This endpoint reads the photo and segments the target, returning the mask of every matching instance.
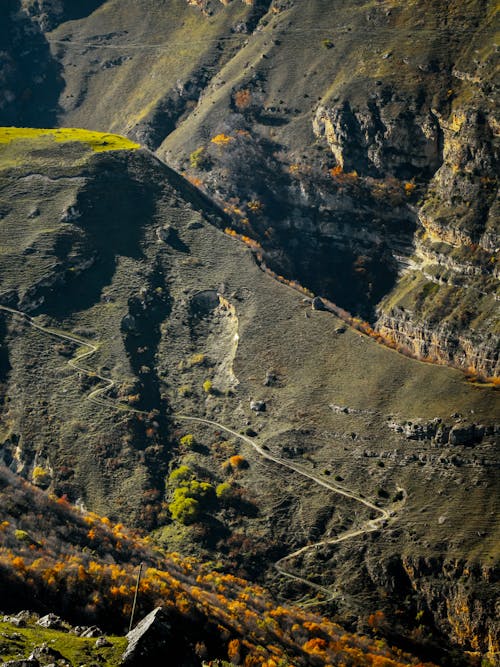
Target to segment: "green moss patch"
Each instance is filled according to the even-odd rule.
[[[29,657],[34,648],[45,643],[51,648],[59,652],[72,664],[76,665],[93,663],[98,661],[103,667],[118,665],[122,655],[126,648],[127,642],[126,637],[106,636],[111,646],[100,648],[95,648],[96,638],[83,638],[67,632],[46,629],[36,625],[20,628],[8,622],[0,622],[0,660],[5,661]]]
[[[131,141],[125,137],[119,135],[97,132],[84,129],[74,128],[46,129],[32,128],[0,127],[0,144],[9,144],[13,142],[43,138],[60,143],[71,142],[81,142],[86,144],[95,152],[99,152],[115,150],[135,150],[141,147],[140,145]]]

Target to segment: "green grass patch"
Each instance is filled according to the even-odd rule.
[[[59,652],[70,662],[75,665],[93,663],[97,661],[104,667],[119,665],[121,657],[127,646],[127,641],[125,637],[107,636],[112,646],[95,649],[96,638],[83,638],[67,632],[46,629],[36,625],[23,628],[19,628],[8,622],[0,622],[0,661],[6,661],[28,657],[35,647],[39,646],[45,642],[50,647]]]
[[[76,128],[45,129],[31,128],[5,127],[0,127],[0,144],[9,144],[13,142],[43,138],[60,143],[69,142],[79,142],[87,144],[94,152],[100,152],[114,150],[136,150],[141,146],[120,135],[104,133]]]

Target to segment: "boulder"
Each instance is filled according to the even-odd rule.
[[[156,234],[158,239],[166,243],[168,243],[172,238],[173,232],[173,228],[169,225],[165,225],[156,229]]]
[[[25,627],[26,625],[26,621],[22,618],[17,617],[19,616],[10,616],[7,615],[3,616],[3,621],[11,624],[17,627]]]
[[[154,665],[167,664],[168,649],[175,647],[180,638],[174,636],[168,614],[162,607],[158,607],[149,614],[132,630],[127,635],[128,645],[120,664],[127,667],[140,667],[147,665],[154,667]]]
[[[277,378],[276,373],[271,370],[267,370],[265,378],[263,384],[265,386],[272,386],[276,384]]]
[[[315,297],[312,302],[312,309],[316,311],[325,311],[326,307],[323,301],[320,297]]]
[[[192,230],[196,230],[204,227],[202,223],[197,221],[192,221],[194,222],[190,222],[187,226],[187,229]]]
[[[39,646],[34,648],[28,659],[33,660],[45,665],[52,664],[56,662],[59,665],[65,665],[69,664],[61,653],[55,649],[50,647],[45,642]]]
[[[264,401],[260,400],[252,400],[250,403],[250,407],[252,411],[258,412],[262,412],[266,411],[266,404]]]
[[[112,644],[106,637],[102,636],[96,640],[95,644],[95,648],[98,649],[112,646]]]
[[[55,614],[50,613],[42,617],[37,621],[37,625],[45,628],[58,630],[65,629],[63,622],[61,618]]]
[[[133,332],[137,331],[137,323],[135,317],[129,313],[123,317],[121,323],[121,327],[122,331],[127,332]]]
[[[84,638],[89,638],[102,637],[104,633],[103,632],[98,626],[94,625],[81,630],[83,631],[79,635]]]
[[[64,211],[63,211],[59,222],[68,223],[73,222],[79,219],[81,215],[80,211],[74,206],[70,206]]]
[[[452,445],[470,445],[474,444],[476,438],[475,435],[475,428],[474,423],[470,425],[456,425],[451,428],[449,435],[449,443]]]
[[[26,621],[37,620],[39,619],[39,615],[38,613],[27,610],[22,610],[15,615],[15,618]]]

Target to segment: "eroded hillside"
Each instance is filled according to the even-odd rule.
[[[2,146],[2,272],[2,458],[11,469],[45,490],[150,531],[159,543],[206,559],[219,558],[230,570],[267,583],[288,600],[306,595],[310,603],[326,602],[344,619],[363,630],[371,614],[381,610],[390,620],[383,631],[403,637],[412,646],[429,643],[438,653],[446,640],[482,654],[496,649],[492,591],[497,533],[494,485],[497,392],[465,381],[461,372],[412,360],[347,327],[331,313],[311,309],[311,300],[261,271],[247,247],[222,231],[223,217],[199,192],[149,153],[118,137],[72,130],[33,133],[4,130],[10,141]],[[416,631],[416,617],[425,619],[425,629]]]
[[[37,80],[44,80],[43,90],[61,91],[53,110],[61,124],[122,132],[155,150],[229,211],[237,228],[260,241],[271,267],[369,321],[385,336],[418,357],[433,359],[491,376],[498,374],[497,269],[498,235],[496,199],[498,169],[495,70],[498,61],[494,44],[496,9],[494,2],[336,2],[185,2],[121,2],[110,0],[83,7],[61,2],[17,2],[11,0],[14,34],[36,35],[46,51]],[[33,87],[7,91],[2,118],[9,119],[26,95],[39,105],[42,93]],[[11,39],[6,50],[14,57],[20,48]],[[11,66],[3,65],[8,88]]]
[[[316,606],[354,629],[380,636],[444,665],[496,657],[499,631],[494,607],[499,541],[495,477],[498,466],[498,394],[491,376],[498,376],[498,244],[495,2],[445,2],[248,0],[93,0],[7,0],[0,32],[0,124],[59,130],[0,129],[0,457],[9,468],[45,491],[150,533],[157,544],[221,564],[222,568],[268,585],[280,599]],[[285,285],[298,280],[301,291]]]

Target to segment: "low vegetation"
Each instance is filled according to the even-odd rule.
[[[5,518],[0,525],[0,582],[9,613],[29,604],[36,611],[55,611],[73,623],[96,623],[108,631],[120,632],[126,628],[132,602],[138,564],[144,562],[144,575],[139,585],[138,619],[159,604],[171,612],[178,625],[180,642],[185,634],[197,632],[197,642],[219,647],[215,658],[234,660],[238,653],[239,663],[247,667],[276,667],[282,663],[296,667],[336,665],[400,667],[422,663],[378,640],[351,634],[331,621],[291,607],[276,605],[260,587],[192,559],[156,550],[149,541],[104,517],[76,510],[66,500],[49,496],[3,469],[0,473],[0,500]],[[78,638],[70,638],[62,650],[70,651],[73,657],[85,648]],[[19,540],[16,536],[17,529],[29,534],[30,540]],[[23,638],[19,645],[19,653],[28,653]],[[203,483],[203,493],[214,491]],[[117,650],[122,647],[119,641],[112,641]]]
[[[84,129],[74,128],[44,129],[32,128],[2,127],[0,130],[0,144],[7,144],[17,141],[29,141],[42,139],[59,143],[70,142],[81,142],[89,146],[94,152],[98,152],[118,150],[135,150],[141,147],[140,145],[131,141],[125,137],[118,135],[92,131]]]
[[[106,636],[107,645],[96,648],[96,638],[84,638],[70,632],[39,627],[34,621],[27,623],[27,627],[19,627],[10,622],[0,621],[0,659],[4,661],[18,660],[29,655],[35,646],[46,644],[55,652],[60,654],[73,665],[86,664],[97,660],[102,667],[111,667],[118,664],[127,644],[126,638],[122,636]]]

